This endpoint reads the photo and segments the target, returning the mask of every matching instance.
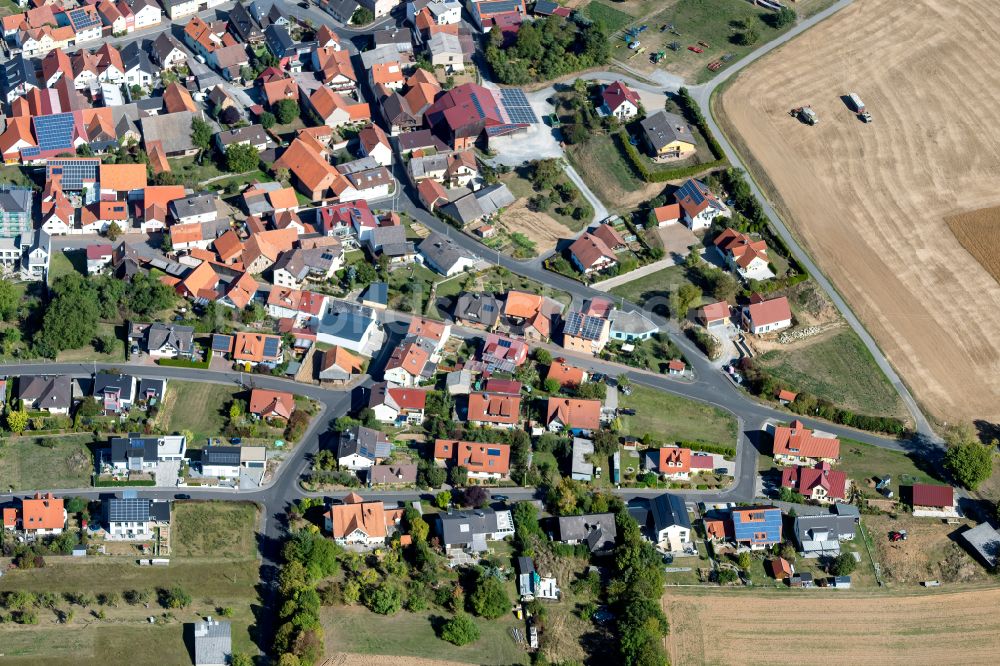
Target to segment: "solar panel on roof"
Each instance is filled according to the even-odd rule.
[[[149,518],[149,510],[150,500],[146,499],[132,498],[110,500],[109,511],[109,520],[113,522],[146,522]]]
[[[63,113],[46,116],[33,117],[35,133],[41,151],[57,150],[65,148],[71,148],[73,143],[73,129],[75,120],[72,113]]]
[[[511,122],[521,125],[530,124],[535,124],[539,122],[535,113],[522,90],[515,88],[505,88],[500,90],[500,101]]]
[[[271,357],[277,356],[280,345],[280,339],[272,338],[266,338],[264,344],[264,356]]]
[[[488,448],[486,452],[487,452],[487,455],[494,456],[500,456],[502,452],[498,449],[494,448]]]
[[[93,14],[78,8],[76,9],[70,10],[69,14],[71,22],[78,31],[82,28],[85,28],[100,24],[100,20]]]
[[[27,157],[36,157],[40,155],[40,148],[32,146],[21,149],[22,156]]]

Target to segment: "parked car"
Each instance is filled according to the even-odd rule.
[[[636,410],[633,408],[619,408],[618,411],[619,415],[624,415],[633,416],[636,414]]]
[[[493,500],[501,502],[505,502],[509,500],[509,497],[505,495],[494,495],[492,498]]]

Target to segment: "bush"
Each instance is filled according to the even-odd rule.
[[[474,642],[479,639],[480,635],[479,629],[471,617],[464,613],[458,612],[455,616],[445,622],[441,629],[441,638],[446,641],[458,646],[462,646]]]
[[[275,116],[278,122],[283,125],[288,124],[300,117],[300,109],[298,103],[292,99],[281,99],[275,106]]]
[[[857,563],[852,553],[844,552],[834,558],[829,568],[830,573],[835,576],[843,576],[850,575],[856,568]]]
[[[261,125],[266,129],[271,129],[276,123],[276,118],[274,114],[268,111],[266,111],[261,114],[260,119]]]
[[[470,599],[472,608],[476,615],[489,619],[494,619],[504,616],[510,609],[510,600],[502,583],[493,576],[481,576]]]
[[[159,602],[163,607],[171,609],[180,609],[188,607],[192,602],[192,598],[184,589],[179,586],[175,586],[169,590],[163,589],[158,590],[158,594]]]
[[[383,584],[373,587],[365,594],[364,603],[372,612],[383,615],[392,615],[396,613],[401,609],[402,603],[402,596],[399,588],[388,583]]]
[[[690,327],[685,330],[686,336],[711,360],[717,359],[721,352],[720,345],[717,339],[707,331],[699,327]]]
[[[244,173],[257,169],[260,163],[260,157],[258,151],[253,145],[245,144],[236,144],[226,147],[225,156],[227,170],[233,173]]]

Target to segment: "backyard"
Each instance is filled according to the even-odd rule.
[[[737,433],[735,417],[717,408],[656,390],[633,384],[631,396],[619,396],[619,407],[636,409],[636,415],[621,417],[626,432],[639,438],[648,433],[661,442],[685,441],[700,441],[734,447]]]
[[[88,433],[55,436],[7,438],[0,440],[0,489],[30,490],[52,488],[78,488],[90,486],[94,467],[91,446],[94,441],[93,435]]]
[[[888,487],[893,491],[895,499],[900,497],[900,485],[910,485],[914,483],[941,483],[924,469],[929,465],[920,459],[917,455],[873,446],[849,439],[841,438],[841,458],[836,467],[847,473],[848,477],[865,496],[872,497],[880,496],[874,489],[873,477],[891,476],[892,480]]]
[[[193,382],[170,380],[167,385],[166,393],[157,420],[158,426],[168,433],[187,431],[192,435],[188,444],[188,448],[199,448],[207,443],[208,438],[221,436],[227,424],[230,404],[240,389],[234,386],[204,382]]]

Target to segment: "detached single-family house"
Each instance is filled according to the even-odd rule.
[[[328,383],[336,385],[342,385],[350,382],[353,378],[361,373],[363,365],[362,359],[343,348],[335,346],[318,353],[318,378],[321,383]]]
[[[11,508],[4,508],[2,512],[4,529],[15,531],[22,531],[40,536],[48,536],[61,534],[66,525],[67,515],[62,498],[57,498],[51,493],[44,494],[36,493],[32,499],[22,499],[19,506]]]
[[[608,269],[618,263],[617,257],[612,249],[600,237],[585,232],[569,246],[570,257],[575,267],[586,275]]]
[[[738,546],[744,546],[754,550],[768,547],[781,542],[781,531],[782,525],[781,510],[772,506],[756,506],[744,507],[732,508],[731,513],[733,539]]]
[[[344,503],[330,508],[325,517],[325,527],[337,544],[374,548],[385,544],[387,537],[396,531],[403,515],[403,509],[387,509],[381,501],[364,501],[362,497],[354,492],[344,498]]]
[[[563,327],[563,348],[570,350],[598,355],[608,343],[610,336],[610,323],[608,319],[592,315],[579,311],[571,311],[565,315]]]
[[[600,513],[575,516],[567,516],[557,518],[558,541],[572,545],[586,543],[591,553],[599,553],[609,551],[614,548],[617,532],[614,513]]]
[[[813,467],[806,467],[799,465],[782,469],[781,486],[790,488],[804,497],[825,504],[840,501],[846,501],[847,476],[845,472],[832,469],[830,463],[824,461]]]
[[[194,639],[195,666],[226,666],[231,663],[233,654],[231,638],[231,622],[209,618],[204,621],[194,623],[193,635]]]
[[[675,200],[681,210],[683,223],[693,231],[708,229],[716,217],[728,215],[730,210],[701,182],[690,178],[682,184],[674,193]]]
[[[249,403],[249,413],[253,416],[264,419],[278,419],[284,421],[289,420],[295,409],[295,403],[294,396],[290,393],[286,392],[254,388],[251,392]]]
[[[182,435],[171,435],[143,437],[136,433],[129,433],[127,437],[116,437],[111,440],[111,463],[117,472],[152,472],[160,462],[171,461],[181,462],[186,454],[186,437]]]
[[[385,380],[402,386],[413,387],[434,376],[437,365],[430,357],[435,354],[435,347],[434,342],[426,338],[414,336],[408,336],[400,345],[395,348],[386,364],[383,376]]]
[[[482,553],[488,550],[487,542],[501,540],[514,534],[512,514],[509,510],[498,511],[488,508],[468,511],[437,514],[436,528],[442,545],[446,551],[464,551],[474,553]]]
[[[434,459],[436,463],[449,466],[461,466],[467,468],[469,479],[490,480],[498,480],[509,476],[510,466],[510,446],[506,444],[494,444],[440,439],[436,439],[434,446]]]
[[[107,498],[102,502],[107,540],[140,541],[155,539],[157,530],[170,529],[170,502],[135,497],[134,491],[125,491],[123,498]]]
[[[507,429],[515,427],[520,422],[520,411],[521,397],[517,395],[505,395],[476,392],[470,394],[468,399],[467,422],[472,425],[488,426]]]
[[[654,541],[659,549],[672,553],[689,551],[693,549],[691,538],[692,527],[684,501],[680,496],[668,493],[664,493],[652,499],[650,503],[653,525]]]
[[[615,117],[622,121],[635,117],[638,113],[641,103],[638,93],[630,89],[622,81],[616,81],[604,87],[601,94],[602,104],[599,110],[605,115]]]
[[[131,323],[128,337],[131,344],[138,346],[152,358],[180,358],[191,359],[194,348],[193,342],[194,328],[175,324],[165,324],[156,322],[149,324]]]
[[[255,366],[261,364],[272,367],[283,362],[282,340],[279,336],[274,335],[255,333],[237,332],[233,341],[232,356],[233,360],[240,364],[244,364],[248,366]]]
[[[686,159],[696,153],[696,141],[690,128],[684,118],[678,115],[664,111],[660,111],[645,118],[640,123],[646,143],[656,161],[670,161]]]
[[[651,338],[660,328],[641,312],[620,310],[616,309],[611,311],[608,315],[609,329],[609,339],[630,343]]]
[[[747,234],[728,228],[717,236],[714,242],[715,246],[726,261],[727,265],[745,281],[754,280],[765,280],[775,276],[771,270],[766,241],[762,240],[753,241]]]
[[[800,555],[807,558],[834,557],[840,555],[840,542],[854,540],[857,523],[853,517],[829,514],[823,515],[796,516],[794,524],[794,535]]]
[[[755,335],[761,335],[776,332],[790,327],[792,323],[792,316],[787,297],[782,296],[777,298],[755,302],[743,307],[741,314],[743,326],[749,332]]]
[[[546,417],[546,426],[550,432],[560,432],[567,429],[573,432],[591,432],[600,428],[601,401],[555,397],[550,397],[547,402]]]
[[[783,465],[805,465],[814,466],[821,462],[832,464],[838,461],[840,457],[840,440],[831,436],[822,436],[816,435],[799,420],[795,420],[788,426],[779,426],[775,428],[773,439],[773,455],[776,463]]]
[[[418,464],[386,464],[384,465],[376,465],[370,468],[368,472],[368,482],[370,486],[388,486],[411,485],[416,483],[418,468]]]
[[[67,376],[19,376],[17,396],[26,409],[37,411],[46,411],[51,414],[67,415],[73,403],[72,394],[72,380]]]
[[[417,249],[425,265],[437,272],[450,277],[474,266],[476,261],[473,255],[459,246],[453,239],[436,232],[432,232],[429,236],[421,241]]]
[[[913,513],[914,517],[960,518],[956,494],[953,487],[927,484],[913,484],[911,490]]]
[[[111,263],[113,252],[113,247],[109,244],[88,245],[86,252],[87,262],[87,271],[88,275],[94,275],[99,273],[107,266]]]
[[[372,386],[368,407],[374,411],[377,420],[384,423],[418,423],[423,422],[427,391],[422,389],[400,387],[394,386],[386,382],[379,382]]]
[[[93,396],[99,400],[103,411],[117,413],[129,410],[136,396],[136,380],[133,376],[121,374],[100,373],[95,376]]]
[[[555,379],[559,384],[560,388],[575,388],[579,386],[587,380],[588,375],[583,369],[573,366],[567,364],[565,359],[558,358],[553,360],[546,375],[546,380],[551,379]]]
[[[502,309],[501,302],[492,295],[478,292],[462,292],[456,300],[453,313],[456,324],[466,327],[490,331],[495,329],[499,320]]]
[[[392,446],[384,433],[362,426],[355,426],[339,433],[337,440],[337,459],[339,468],[355,471],[368,469],[390,457],[392,450]]]
[[[242,469],[250,469],[263,470],[266,466],[266,448],[261,446],[227,446],[211,445],[203,448],[200,463],[203,476],[224,479],[239,479]]]

